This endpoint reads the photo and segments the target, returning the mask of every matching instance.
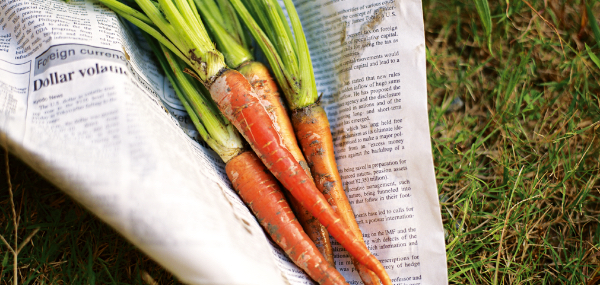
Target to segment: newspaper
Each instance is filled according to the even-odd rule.
[[[315,284],[266,237],[255,219],[230,187],[219,158],[201,142],[184,110],[135,29],[100,3],[90,0],[0,0],[0,143],[183,281],[189,284]],[[421,0],[299,0],[296,4],[307,35],[319,91],[331,123],[339,169],[358,222],[369,248],[385,267],[395,284],[446,284],[447,276],[444,237],[431,151],[426,101],[425,47]],[[333,240],[336,266],[350,284],[362,284],[345,251]]]

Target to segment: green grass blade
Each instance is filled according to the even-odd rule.
[[[485,31],[486,38],[488,42],[488,48],[491,54],[492,52],[492,45],[491,47],[492,42],[491,38],[492,30],[492,26],[491,15],[488,1],[486,0],[475,0],[475,5]]]
[[[588,17],[588,21],[590,26],[592,30],[598,47],[600,47],[600,27],[599,27],[597,22],[595,16],[592,11],[592,6],[595,1],[586,1],[586,9]]]
[[[588,54],[589,55],[591,60],[595,63],[598,68],[600,69],[600,58],[594,54],[587,44],[585,44],[586,50]]]

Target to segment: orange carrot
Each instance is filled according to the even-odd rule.
[[[381,263],[374,257],[364,244],[339,217],[316,187],[314,183],[285,146],[279,133],[279,126],[273,121],[246,79],[237,71],[226,69],[211,83],[207,85],[213,99],[221,111],[246,139],[265,165],[294,197],[325,226],[331,235],[353,256],[360,262],[376,273],[384,285],[391,284],[390,279]]]
[[[277,0],[251,1],[230,0],[240,16],[251,32],[267,58],[284,93],[292,113],[303,114],[305,109],[310,114],[311,106],[318,103],[318,94],[308,47],[300,19],[291,0],[283,0],[287,13],[287,18]],[[360,231],[355,221],[348,201],[342,188],[334,156],[329,124],[323,112],[323,117],[305,117],[305,126],[297,126],[293,119],[294,128],[313,127],[315,131],[308,129],[309,136],[301,138],[305,133],[297,134],[300,141],[311,143],[316,142],[312,145],[302,146],[306,150],[304,154],[313,158],[306,157],[310,164],[319,168],[312,172],[316,183],[322,193],[328,196],[328,200],[352,231],[356,242],[366,248]],[[379,284],[380,280],[385,284],[389,283],[389,276],[383,271],[377,272],[370,272],[360,265],[356,267],[365,284]],[[360,263],[360,259],[354,259],[354,264]],[[374,273],[380,276],[378,280]],[[289,28],[291,24],[293,33]]]
[[[281,247],[297,266],[301,268],[312,278],[322,284],[340,284],[345,283],[343,278],[334,266],[330,265],[305,233],[291,212],[275,179],[267,170],[253,152],[248,150],[242,141],[238,132],[234,130],[227,120],[221,120],[219,112],[213,108],[206,89],[191,82],[191,78],[183,73],[181,64],[169,51],[157,45],[153,40],[148,38],[148,41],[174,90],[202,138],[221,158],[226,164],[226,171],[234,188],[251,209],[261,224],[275,242]]]
[[[285,145],[307,174],[312,177],[310,169],[298,144],[293,128],[277,86],[268,69],[264,64],[254,61],[248,61],[236,69],[246,77],[261,100],[267,101],[265,108],[272,116],[280,128],[279,132]],[[301,205],[293,196],[287,195],[290,204],[297,218],[307,234],[315,244],[321,253],[330,264],[334,265],[333,250],[329,238],[329,234],[324,226],[305,209]]]
[[[281,247],[294,263],[302,269],[314,280],[320,284],[347,284],[336,268],[327,262],[305,233],[292,212],[276,180],[254,153],[249,150],[231,159],[226,166],[226,172],[235,189],[257,218],[263,227],[277,244]]]
[[[340,217],[350,228],[355,236],[363,243],[362,233],[355,219],[354,214],[342,185],[342,181],[338,171],[334,155],[334,149],[330,127],[326,114],[323,108],[319,104],[315,104],[293,112],[292,117],[292,122],[295,128],[297,137],[312,171],[313,176],[318,189],[322,192],[329,203]],[[376,275],[361,264],[354,258],[351,259],[361,278],[365,284],[379,284],[379,280]]]
[[[333,249],[330,240],[328,231],[310,212],[301,205],[299,201],[288,193],[286,193],[286,197],[298,220],[306,233],[313,242],[323,256],[326,262],[333,266],[335,266],[333,255]]]
[[[181,1],[161,0],[157,3],[150,0],[135,0],[144,13],[133,12],[131,8],[117,1],[111,0],[101,0],[107,5],[139,27],[162,44],[163,51],[169,50],[193,69],[186,72],[197,78],[209,91],[212,99],[226,119],[209,111],[213,118],[205,122],[206,126],[195,123],[201,133],[208,134],[212,131],[214,137],[208,137],[215,142],[220,140],[225,144],[218,144],[229,149],[229,143],[234,132],[221,123],[232,124],[248,142],[266,166],[295,198],[328,229],[331,234],[353,255],[373,269],[385,273],[383,267],[367,248],[356,242],[356,238],[347,227],[336,215],[312,181],[282,142],[277,123],[273,121],[248,81],[241,73],[227,68],[222,54],[215,48],[204,27],[192,1]],[[210,110],[212,105],[197,96],[187,104],[194,110]],[[207,113],[199,112],[194,120],[198,121]],[[194,90],[187,83],[184,90]],[[183,76],[181,70],[175,72]]]

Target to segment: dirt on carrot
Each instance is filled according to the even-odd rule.
[[[279,132],[285,145],[307,174],[312,177],[311,171],[299,146],[284,102],[279,92],[276,82],[272,77],[267,67],[262,63],[254,61],[249,61],[236,69],[245,76],[248,80],[261,100],[266,101],[265,108],[272,116],[279,127]],[[333,250],[329,238],[329,233],[323,225],[291,195],[286,195],[291,206],[304,230],[330,264],[334,265]]]
[[[340,217],[350,228],[353,234],[363,243],[362,233],[355,219],[354,213],[351,207],[343,187],[341,178],[338,171],[334,155],[334,149],[330,127],[327,116],[323,108],[318,103],[292,112],[292,121],[295,128],[297,137],[305,155],[312,172],[317,187],[325,197],[329,203]],[[354,265],[365,284],[380,284],[376,274],[359,263],[356,259],[352,258]]]

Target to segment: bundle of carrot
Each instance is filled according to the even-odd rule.
[[[143,13],[114,0],[100,0],[105,4],[156,39],[193,69],[187,72],[194,75],[209,91],[211,97],[225,117],[231,122],[247,141],[266,167],[292,196],[317,219],[342,246],[361,264],[376,273],[383,284],[391,284],[391,280],[380,263],[367,248],[359,235],[355,234],[328,203],[326,199],[287,148],[281,138],[280,127],[269,112],[246,78],[238,72],[227,67],[221,54],[212,43],[203,25],[199,14],[191,0],[160,0],[156,2],[149,0],[136,0]],[[306,62],[307,48],[299,49],[300,53],[299,61]],[[300,26],[297,16],[290,15],[294,27]],[[303,74],[312,73],[312,66],[307,70],[300,71]],[[306,42],[298,41],[298,46],[306,46]],[[285,6],[290,10],[291,2],[287,1]],[[242,5],[237,1],[234,6]]]
[[[229,121],[220,114],[204,87],[199,85],[188,75],[183,72],[183,64],[169,51],[158,45],[148,37],[148,41],[180,101],[181,101],[204,141],[217,153],[226,164],[226,172],[235,189],[276,243],[284,250],[291,260],[306,272],[314,280],[321,284],[345,284],[344,279],[336,269],[328,263],[304,232],[291,211],[276,180],[252,150],[246,148],[239,134],[232,126]]]
[[[246,77],[272,117],[280,128],[279,132],[284,144],[306,173],[312,178],[311,172],[296,139],[293,128],[276,83],[267,67],[263,63],[254,60],[251,50],[250,40],[246,38],[246,34],[241,25],[234,9],[227,0],[218,0],[219,4],[213,0],[195,0],[203,20],[210,32],[211,37],[217,44],[217,49],[222,52],[228,66],[237,70]],[[329,234],[325,227],[304,208],[294,196],[286,195],[301,225],[319,250],[330,263],[334,265],[333,251],[329,239]]]
[[[293,30],[294,37],[281,7],[276,0],[244,1],[236,0],[230,0],[253,35],[272,66],[277,79],[282,88],[292,113],[292,123],[318,187],[343,221],[347,224],[360,242],[364,243],[361,233],[343,187],[335,159],[333,142],[329,123],[325,112],[320,104],[310,57],[302,26],[294,6],[290,0],[284,0],[286,8]],[[353,262],[364,284],[380,284],[377,275],[362,264],[354,257]]]

